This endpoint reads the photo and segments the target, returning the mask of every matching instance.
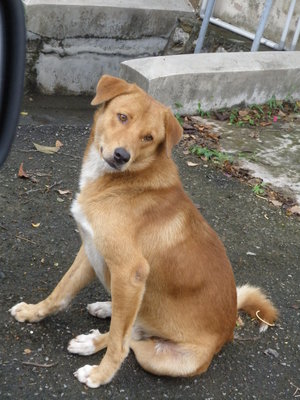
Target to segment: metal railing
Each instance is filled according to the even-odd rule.
[[[274,42],[263,37],[264,30],[272,5],[273,0],[266,0],[262,14],[255,34],[246,30],[233,25],[212,16],[216,0],[203,0],[200,10],[200,18],[203,20],[197,41],[194,53],[198,53],[202,51],[204,41],[209,23],[211,23],[225,29],[247,38],[253,41],[251,51],[257,51],[261,43],[275,50],[287,50],[294,51],[300,35],[300,16],[298,19],[296,27],[290,48],[286,48],[286,39],[296,3],[296,0],[291,0],[290,5],[282,35],[279,43]]]

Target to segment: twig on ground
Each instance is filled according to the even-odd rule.
[[[255,341],[260,339],[260,337],[259,336],[247,337],[242,337],[238,335],[235,335],[234,338],[234,340],[243,341]]]
[[[35,244],[37,243],[33,241],[24,237],[17,235],[15,237],[21,240],[23,240],[30,243]]]
[[[46,188],[45,191],[45,192],[49,192],[53,187],[60,185],[63,181],[61,179],[59,182],[55,182],[51,185]]]
[[[28,194],[32,192],[42,191],[42,189],[40,188],[36,189],[32,189],[28,190],[21,194],[22,195]]]
[[[57,362],[49,364],[43,364],[27,361],[23,361],[22,364],[30,366],[34,366],[44,368],[49,368],[54,366],[57,365]]]
[[[293,397],[297,398],[300,397],[300,387],[297,386],[291,382],[290,381],[291,386],[292,386],[296,389],[294,393],[293,392]]]
[[[81,156],[77,156],[67,153],[64,152],[60,152],[57,154],[69,157],[74,159],[81,160],[82,160],[82,157]]]
[[[20,149],[16,149],[17,151],[27,153],[33,152],[37,152],[37,150],[31,149],[33,150]]]

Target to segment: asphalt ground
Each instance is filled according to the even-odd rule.
[[[206,373],[199,377],[180,379],[154,376],[142,370],[131,352],[111,383],[97,389],[90,389],[79,383],[72,375],[82,365],[99,363],[103,353],[85,357],[67,354],[67,342],[78,334],[87,333],[93,328],[105,333],[109,328],[109,320],[100,320],[89,315],[86,310],[86,304],[109,298],[97,281],[81,292],[67,310],[36,324],[22,324],[15,321],[7,310],[21,300],[31,303],[42,300],[53,288],[72,262],[81,243],[75,223],[70,214],[70,204],[77,190],[81,159],[89,133],[93,111],[86,98],[46,98],[33,96],[32,101],[26,98],[22,110],[28,114],[21,117],[16,139],[8,159],[0,171],[0,399],[50,399],[54,398],[77,399],[204,399],[208,400],[231,399],[294,399],[300,396],[300,342],[299,316],[300,312],[300,221],[295,217],[289,217],[265,201],[254,196],[249,186],[224,175],[212,166],[202,163],[193,167],[187,165],[187,160],[194,161],[193,156],[185,155],[179,145],[173,152],[185,188],[201,212],[218,233],[224,242],[235,273],[237,284],[249,283],[263,287],[280,311],[280,318],[275,327],[259,335],[257,323],[244,316],[245,327],[236,329],[236,339],[217,355]],[[53,147],[57,139],[64,145],[57,154],[50,155],[35,151],[33,142]],[[21,162],[30,179],[19,178],[18,173]]]

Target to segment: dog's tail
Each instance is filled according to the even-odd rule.
[[[251,286],[247,284],[237,288],[237,304],[238,310],[242,310],[249,314],[253,318],[257,318],[260,322],[260,332],[263,332],[267,330],[268,326],[274,326],[274,323],[278,317],[278,311],[269,299],[265,295],[260,288]]]

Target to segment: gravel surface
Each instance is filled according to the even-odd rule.
[[[92,113],[86,99],[38,98],[24,102],[24,111],[29,113],[22,118],[13,148],[8,159],[0,171],[0,393],[1,399],[50,399],[54,398],[79,399],[204,399],[209,400],[230,399],[293,399],[300,395],[300,373],[300,331],[299,327],[300,303],[299,285],[300,279],[300,223],[296,218],[287,216],[264,200],[255,197],[248,186],[225,176],[220,171],[202,164],[189,168],[187,161],[195,161],[194,156],[184,155],[180,146],[173,152],[185,188],[205,217],[218,233],[224,242],[233,266],[237,284],[248,283],[262,286],[280,310],[278,325],[259,336],[257,324],[243,315],[245,326],[236,330],[236,340],[222,349],[204,375],[184,380],[153,376],[142,370],[131,352],[111,384],[97,389],[90,389],[79,383],[73,376],[73,372],[83,365],[99,363],[103,353],[85,357],[70,355],[67,351],[68,341],[76,335],[98,329],[103,332],[109,329],[109,320],[100,320],[89,315],[85,306],[91,302],[108,299],[100,284],[95,283],[81,292],[68,310],[36,324],[19,324],[10,315],[7,310],[19,301],[36,302],[42,299],[49,293],[72,262],[80,245],[79,235],[69,210],[72,199],[77,191],[81,157],[88,138]],[[53,147],[57,139],[64,144],[57,154],[50,155],[34,151],[33,142]],[[17,178],[21,162],[30,179]],[[57,190],[67,190],[72,193],[61,194]]]

